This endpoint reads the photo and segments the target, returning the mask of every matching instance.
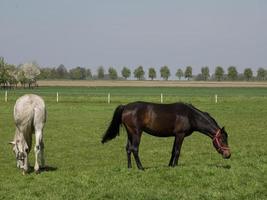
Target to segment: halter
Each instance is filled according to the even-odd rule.
[[[218,148],[218,150],[223,152],[224,150],[228,150],[231,148],[224,146],[224,145],[220,143],[219,138],[220,136],[221,138],[221,131],[219,128],[218,130],[213,138],[213,143],[215,143]]]

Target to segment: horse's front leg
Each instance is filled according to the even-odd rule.
[[[181,133],[183,134],[176,134],[173,146],[171,160],[170,158],[169,166],[170,166],[174,167],[178,165],[178,161],[180,153],[180,152],[184,138],[185,134]]]
[[[27,172],[28,174],[29,168],[29,164],[28,153],[27,153],[25,158],[24,159],[23,173],[24,176]]]

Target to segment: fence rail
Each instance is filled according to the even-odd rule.
[[[179,101],[192,103],[197,102],[203,102],[215,104],[230,101],[241,101],[252,100],[256,98],[262,98],[267,99],[266,95],[256,97],[254,96],[249,96],[241,95],[231,96],[227,95],[221,96],[217,94],[203,95],[193,96],[195,95],[191,95],[167,94],[162,93],[154,94],[156,93],[151,94],[137,93],[132,94],[128,93],[127,94],[117,93],[112,93],[110,92],[106,93],[102,92],[102,93],[97,92],[95,93],[91,92],[89,93],[71,92],[69,93],[64,91],[62,92],[40,91],[34,91],[33,89],[32,93],[42,96],[47,102],[63,103],[66,102],[81,102],[104,103],[108,104],[113,103],[124,103],[136,101],[149,101],[159,103],[170,103]],[[15,102],[18,97],[30,92],[21,91],[9,91],[1,92],[0,94],[3,98],[0,98],[0,102]]]

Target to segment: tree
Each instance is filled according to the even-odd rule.
[[[228,75],[227,73],[228,79],[229,79],[233,81],[237,79],[238,75],[238,73],[235,66],[230,66],[228,69]]]
[[[215,78],[218,82],[219,81],[223,80],[224,73],[224,69],[220,66],[217,66],[215,69]]]
[[[144,79],[145,72],[144,71],[142,66],[140,66],[134,70],[134,77],[138,79],[139,80]]]
[[[57,71],[56,76],[58,79],[63,79],[67,78],[68,74],[68,72],[66,68],[63,64],[60,64],[56,69],[56,73]]]
[[[104,70],[103,66],[100,66],[97,71],[97,75],[98,79],[104,79]]]
[[[77,67],[72,69],[69,71],[70,77],[71,79],[78,80],[84,80],[86,77],[86,72],[85,68],[78,66]]]
[[[25,88],[25,86],[27,82],[27,77],[26,79],[25,74],[23,70],[20,70],[18,74],[18,80],[23,87]]]
[[[45,68],[41,68],[40,70],[40,74],[39,77],[38,75],[39,79],[43,79],[47,80],[48,79],[52,79],[52,68],[47,67]]]
[[[180,81],[183,76],[184,76],[183,71],[183,70],[179,68],[176,73],[176,76]]]
[[[118,78],[118,77],[116,69],[115,69],[112,67],[111,66],[108,70],[110,79],[114,80]]]
[[[41,73],[40,72],[39,66],[37,62],[33,61],[33,62],[26,63],[21,66],[21,70],[23,71],[23,75],[22,77],[27,79],[27,81],[29,88],[31,87],[34,82],[35,84],[37,80],[37,76]],[[25,81],[23,84],[25,85]]]
[[[19,71],[17,67],[16,69],[16,66],[11,64],[7,64],[6,66],[7,68],[8,78],[8,82],[10,87],[17,87],[18,82],[19,84],[18,75]]]
[[[207,66],[203,67],[201,69],[201,75],[204,81],[208,80],[208,79],[210,76],[209,71],[209,67]]]
[[[122,76],[126,79],[130,77],[131,73],[130,69],[126,67],[123,67],[123,68],[121,72]]]
[[[0,83],[4,88],[7,87],[9,78],[9,72],[8,74],[7,63],[6,65],[5,61],[3,57],[0,57]]]
[[[168,79],[170,76],[170,71],[168,67],[169,66],[164,65],[166,66],[161,67],[160,70],[161,77],[165,80],[169,80]]]
[[[253,76],[253,73],[251,69],[250,68],[246,68],[244,71],[244,76],[245,80],[249,81]]]
[[[88,80],[92,80],[93,76],[92,77],[91,69],[86,69],[85,76],[86,74],[86,79]]]
[[[260,67],[257,71],[257,80],[261,80],[260,81],[267,79],[266,78],[267,73],[265,69],[261,68]]]
[[[185,74],[185,79],[186,77],[189,81],[190,78],[192,78],[192,67],[191,66],[187,66],[185,72],[184,76]]]
[[[149,68],[148,72],[148,76],[152,81],[155,77],[156,79],[156,70],[155,69],[151,67],[152,68]]]

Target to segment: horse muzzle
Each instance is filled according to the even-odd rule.
[[[230,150],[224,150],[222,153],[223,158],[225,159],[229,159],[231,157],[231,153]]]

